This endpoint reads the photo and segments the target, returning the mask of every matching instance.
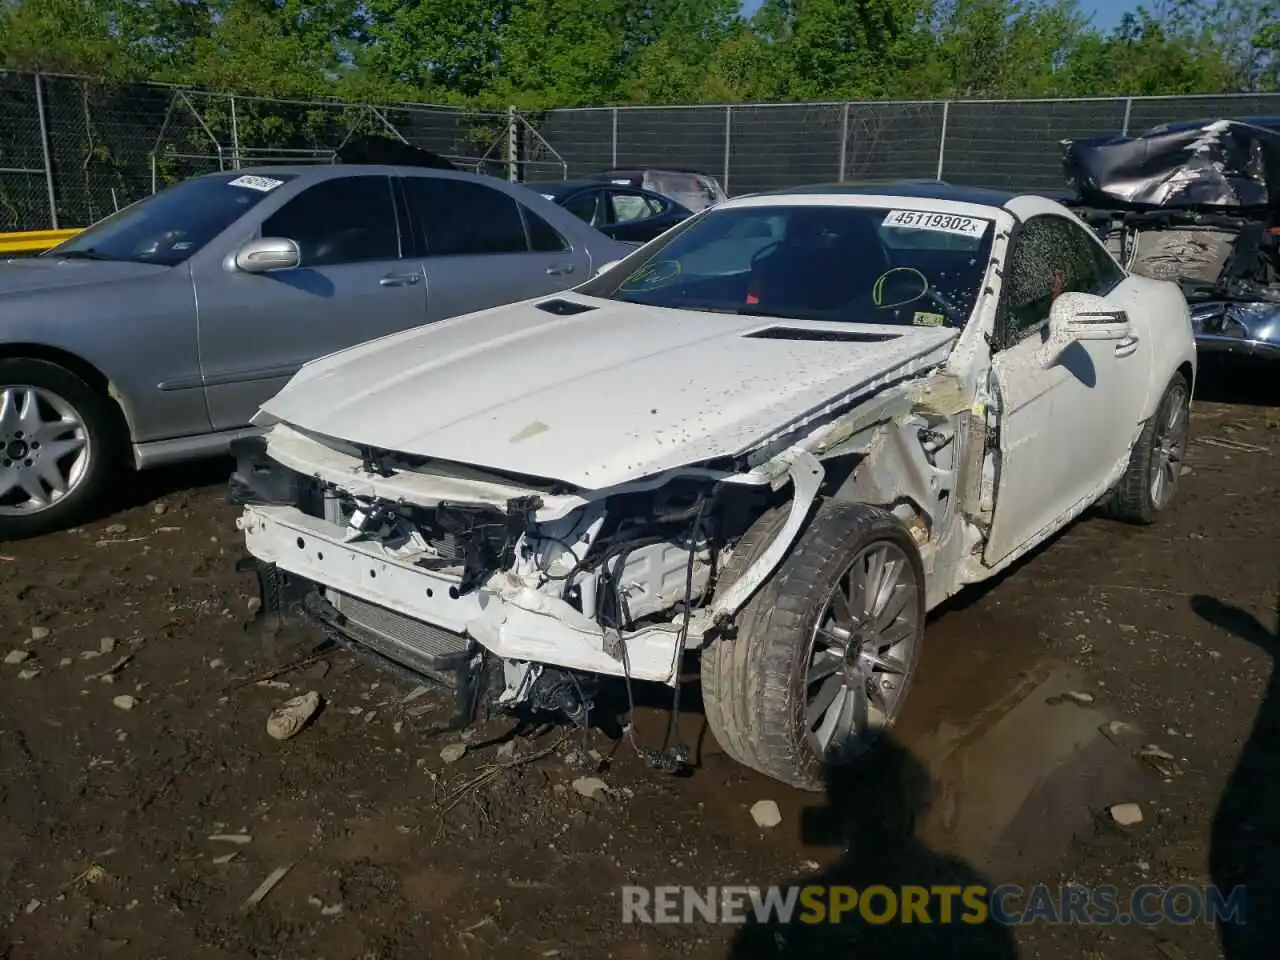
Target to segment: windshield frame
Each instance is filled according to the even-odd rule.
[[[857,318],[841,319],[796,316],[793,312],[775,313],[745,305],[739,309],[719,308],[705,305],[649,304],[620,295],[620,288],[639,271],[660,259],[663,253],[690,230],[697,229],[707,217],[743,212],[765,215],[771,211],[781,212],[814,207],[841,208],[888,213],[894,209],[986,220],[989,224],[975,252],[975,296],[972,303],[959,311],[963,316],[944,326],[962,330],[973,320],[995,261],[995,240],[1001,229],[1001,210],[980,204],[958,203],[948,200],[886,194],[857,195],[856,202],[843,202],[835,196],[816,194],[796,194],[738,205],[720,204],[703,209],[619,261],[612,267],[575,288],[577,294],[618,303],[630,303],[656,309],[674,309],[832,323],[847,323],[863,325],[903,326],[890,320],[879,322]]]
[[[244,171],[225,171],[221,173],[189,178],[148,196],[141,198],[100,220],[40,255],[52,259],[78,259],[123,262],[168,267],[181,265],[201,252],[277,192],[287,187],[299,177],[297,173],[270,173],[269,179],[280,181],[278,185],[267,190],[232,185],[233,181],[247,177]],[[169,204],[193,191],[210,189],[207,184],[218,184],[223,189],[245,192],[240,195],[251,199],[233,218],[224,223],[212,233],[187,247],[179,249],[175,246],[150,256],[133,253],[127,256],[111,247],[123,236],[127,236],[131,223],[140,229],[145,223],[146,211],[158,204]],[[97,243],[102,243],[106,249],[97,250]]]

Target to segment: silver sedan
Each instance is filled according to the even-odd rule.
[[[248,432],[251,416],[308,360],[414,326],[562,290],[588,279],[597,267],[632,252],[529,189],[493,178],[457,172],[384,166],[269,167],[190,179],[105,219],[41,257],[0,263],[0,540],[34,535],[76,523],[95,507],[122,471],[225,453],[231,441]]]

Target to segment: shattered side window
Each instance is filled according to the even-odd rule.
[[[1017,234],[1006,270],[1006,322],[1012,343],[1046,323],[1053,301],[1064,292],[1081,292],[1106,296],[1124,277],[1123,272],[1101,246],[1090,238],[1084,230],[1066,218],[1051,213],[1030,218]]]

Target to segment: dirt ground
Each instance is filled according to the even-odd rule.
[[[249,628],[253,582],[232,569],[240,551],[222,463],[140,478],[121,491],[119,511],[81,530],[0,546],[0,755],[0,957],[240,958],[557,957],[565,958],[894,957],[1246,957],[1270,955],[1280,940],[1280,909],[1267,908],[1280,868],[1280,682],[1272,676],[1280,571],[1280,412],[1272,373],[1246,385],[1222,371],[1194,405],[1194,439],[1178,503],[1156,526],[1137,529],[1094,518],[1079,522],[1004,578],[935,614],[912,701],[892,744],[827,796],[797,793],[738,768],[715,749],[691,693],[681,722],[697,766],[683,778],[653,771],[601,732],[518,741],[511,756],[492,744],[510,725],[497,720],[473,734],[461,759],[447,763],[440,752],[460,736],[436,732],[451,706],[438,692],[420,693],[337,652],[315,649],[321,637],[297,630],[270,639]],[[851,883],[1117,884],[1249,884],[1250,926],[1223,946],[1213,925],[954,927],[748,932],[736,926],[623,924],[620,886],[766,884],[812,879]],[[273,706],[303,690],[318,690],[326,704],[314,724],[290,742],[269,739],[264,724]],[[653,696],[636,721],[645,745],[657,746],[665,717]],[[760,829],[748,810],[758,800],[776,800],[782,824]],[[1140,805],[1142,822],[1121,828],[1107,810],[1122,801]],[[599,775],[611,793],[588,799],[570,785],[581,775]],[[244,906],[259,885],[280,867],[290,870],[253,909]],[[1173,759],[1140,760],[1149,743]]]

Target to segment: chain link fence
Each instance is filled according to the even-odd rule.
[[[385,135],[445,156],[463,168],[530,181],[570,178],[613,167],[682,167],[714,174],[734,196],[813,183],[938,177],[956,183],[1041,192],[1062,191],[1061,139],[1086,135],[1138,133],[1160,123],[1201,118],[1280,114],[1280,94],[1055,100],[870,102],[555,109],[536,115],[507,111],[485,112],[419,104],[380,105],[251,97],[151,84],[105,86],[82,78],[0,72],[0,232],[86,225],[173,182],[196,174],[270,164],[332,162],[336,151],[355,135]]]
[[[1063,191],[1060,142],[1065,138],[1111,134],[1137,134],[1162,123],[1203,118],[1280,115],[1280,94],[1051,100],[867,102],[713,106],[552,109],[541,118],[538,129],[572,177],[611,167],[687,167],[718,176],[727,191],[736,195],[822,182],[938,178],[959,184],[1053,193]]]
[[[357,135],[381,135],[433,151],[465,169],[522,179],[563,178],[566,168],[521,116],[512,111],[484,112],[417,104],[372,104],[245,97],[153,84],[107,86],[76,77],[0,72],[0,232],[85,226],[163,187],[192,175],[264,165],[333,162],[336,151]],[[519,143],[537,144],[541,157],[522,159]]]

